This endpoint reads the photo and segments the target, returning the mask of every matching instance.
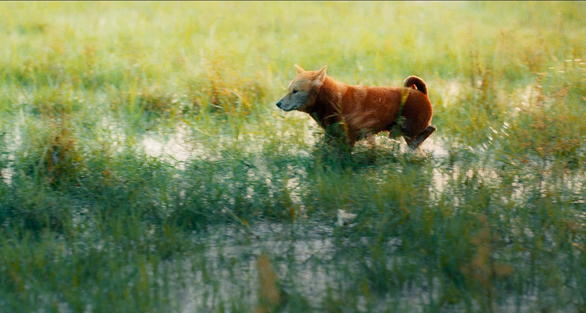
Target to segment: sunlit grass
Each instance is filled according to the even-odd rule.
[[[15,312],[201,312],[385,312],[581,312],[586,304],[586,218],[585,195],[586,71],[584,5],[580,3],[485,3],[342,3],[232,2],[210,3],[37,3],[1,3],[0,8],[0,194],[0,311]],[[416,74],[426,80],[438,130],[415,152],[410,152],[403,141],[380,135],[358,144],[352,153],[326,143],[323,132],[306,114],[281,112],[274,106],[295,74],[294,63],[313,70],[328,64],[328,75],[349,84],[400,85],[406,76]]]

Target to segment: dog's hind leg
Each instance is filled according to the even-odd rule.
[[[425,140],[436,130],[436,126],[430,125],[423,132],[416,136],[404,136],[405,140],[410,148],[415,149]]]

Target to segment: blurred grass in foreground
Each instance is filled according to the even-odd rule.
[[[586,8],[582,2],[431,3],[47,3],[0,3],[0,290],[0,311],[29,312],[158,312],[162,311],[417,312],[583,312],[586,305],[586,218],[585,197],[586,69]],[[399,85],[408,74],[420,75],[428,84],[438,130],[422,147],[423,153],[406,152],[404,143],[377,135],[374,145],[364,141],[349,155],[323,144],[323,132],[304,114],[279,112],[274,104],[295,74],[294,63],[311,70],[328,64],[328,75],[350,84]]]

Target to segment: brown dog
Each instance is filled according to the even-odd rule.
[[[406,79],[403,87],[380,87],[352,86],[336,81],[326,75],[326,65],[320,71],[306,71],[295,64],[298,74],[289,85],[287,94],[277,102],[277,106],[285,111],[297,110],[310,114],[318,124],[331,134],[339,136],[341,134],[347,136],[348,143],[352,148],[358,139],[384,131],[391,131],[392,136],[395,129],[404,137],[408,145],[412,148],[416,148],[429,136],[435,131],[436,127],[430,124],[432,117],[432,107],[428,97],[426,83],[420,78],[412,75]],[[336,132],[336,124],[341,132]]]

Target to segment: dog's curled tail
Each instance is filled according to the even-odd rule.
[[[418,90],[422,92],[427,95],[427,90],[426,83],[420,78],[416,76],[410,76],[405,79],[404,83],[404,87],[413,88]]]

